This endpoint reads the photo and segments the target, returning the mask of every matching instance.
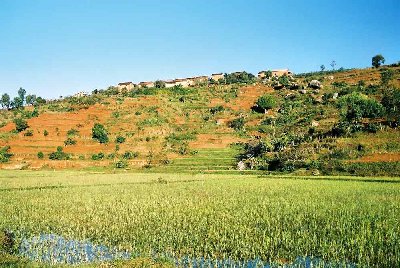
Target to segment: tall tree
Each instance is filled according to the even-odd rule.
[[[33,95],[27,95],[25,101],[26,99],[26,104],[31,105],[35,104],[37,96],[36,98],[36,95],[32,94]]]
[[[2,107],[5,108],[9,109],[11,104],[11,100],[9,95],[6,93],[4,93],[1,97],[1,101],[0,99]]]
[[[26,90],[21,87],[20,87],[18,91],[18,95],[19,97],[22,101],[22,106],[25,100],[25,98]]]
[[[322,73],[325,69],[325,65],[321,65],[320,68]]]
[[[385,59],[381,54],[380,54],[373,56],[372,59],[372,66],[376,68],[379,68],[383,63],[384,65]]]
[[[333,71],[334,69],[335,71],[336,62],[337,61],[333,60],[330,65],[331,65]]]

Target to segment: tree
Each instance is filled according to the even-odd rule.
[[[3,108],[5,108],[9,109],[11,104],[11,100],[9,95],[6,93],[4,93],[1,98],[1,104]]]
[[[25,100],[25,98],[26,90],[21,87],[20,88],[18,91],[18,95],[19,97],[22,101],[22,106]]]
[[[384,108],[379,102],[374,99],[359,93],[355,92],[344,96],[339,99],[338,105],[341,110],[342,119],[350,123],[359,123],[362,118],[375,118],[379,117],[383,115]]]
[[[104,126],[98,123],[97,123],[93,126],[92,131],[92,138],[97,140],[101,143],[106,143],[109,141],[108,134],[108,133]]]
[[[165,82],[161,80],[158,80],[154,82],[154,87],[159,88],[165,88]]]
[[[37,99],[36,95],[27,95],[26,98],[26,104],[30,105],[34,105],[36,103],[36,99]]]
[[[379,68],[383,63],[384,65],[385,59],[381,54],[380,54],[373,56],[372,59],[372,66],[376,68]]]
[[[274,96],[270,95],[263,95],[257,100],[256,104],[259,109],[263,109],[265,113],[268,109],[270,109],[276,107],[276,100]]]
[[[325,65],[322,65],[320,66],[321,72],[324,72],[325,68]]]
[[[16,130],[19,132],[23,131],[29,127],[26,120],[25,120],[21,118],[17,118],[13,120],[15,121],[14,122],[16,126]]]
[[[394,75],[394,71],[390,69],[385,69],[387,68],[383,69],[382,69],[380,73],[381,77],[381,82],[382,86],[388,86],[389,82],[393,79]]]
[[[14,108],[18,109],[23,107],[23,100],[19,97],[15,97],[11,103],[11,106]]]
[[[336,62],[337,61],[333,60],[330,65],[332,68],[332,70],[335,70]]]
[[[400,118],[400,90],[398,89],[391,89],[389,90],[385,90],[383,97],[381,102],[385,109],[388,116],[391,117],[396,118],[394,117]]]
[[[41,105],[46,103],[46,100],[43,98],[39,96],[36,98],[35,105]]]

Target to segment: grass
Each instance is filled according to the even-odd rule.
[[[398,242],[400,214],[400,178],[386,179],[395,183],[381,183],[373,178],[345,177],[318,177],[308,178],[268,176],[207,174],[125,173],[106,173],[65,171],[61,172],[43,171],[32,172],[0,171],[0,229],[13,230],[17,241],[41,234],[57,234],[67,239],[88,240],[92,242],[136,253],[144,258],[150,258],[151,252],[168,253],[177,256],[228,258],[239,260],[260,259],[271,262],[291,262],[299,256],[315,256],[327,261],[353,263],[363,266],[398,267],[400,263],[400,246]]]

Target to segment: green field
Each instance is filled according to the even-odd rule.
[[[56,234],[68,239],[88,240],[96,244],[111,246],[137,254],[143,257],[150,256],[151,252],[166,253],[176,256],[207,257],[211,258],[243,260],[259,258],[264,261],[290,263],[298,256],[314,256],[330,262],[353,263],[361,266],[400,267],[400,178],[364,178],[350,177],[344,178],[330,177],[279,177],[250,175],[188,174],[121,173],[113,174],[72,171],[0,171],[0,229],[13,230],[17,241],[42,234]]]

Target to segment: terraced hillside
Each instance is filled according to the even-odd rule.
[[[343,106],[339,107],[340,100],[352,94],[359,94],[380,103],[389,89],[400,88],[400,67],[389,67],[393,74],[388,84],[381,85],[381,69],[368,69],[304,74],[297,76],[284,87],[277,90],[273,81],[252,80],[247,83],[214,84],[185,88],[152,88],[136,90],[129,92],[119,92],[112,88],[81,98],[67,98],[37,107],[38,116],[31,116],[34,107],[25,107],[24,111],[1,111],[0,147],[9,146],[10,158],[0,164],[3,169],[116,168],[140,169],[151,168],[163,171],[216,172],[227,171],[236,172],[237,162],[241,159],[247,170],[285,171],[309,174],[313,172],[331,173],[335,170],[358,173],[359,166],[350,170],[346,168],[357,163],[374,163],[396,169],[400,158],[400,133],[396,121],[399,116],[383,112],[373,118],[363,117],[357,122],[349,122],[364,129],[355,130],[348,124],[348,133],[334,133],[343,122]],[[251,109],[262,95],[272,95],[276,102],[275,106],[263,112]],[[109,143],[102,143],[92,138],[92,128],[97,123],[102,124],[108,132]],[[24,118],[30,127],[20,132],[15,131],[14,118]],[[50,154],[58,148],[68,155],[68,159],[58,160],[49,159]],[[314,79],[322,82],[323,87],[318,89],[307,88],[307,84]],[[248,150],[257,144],[266,148],[259,156]]]

